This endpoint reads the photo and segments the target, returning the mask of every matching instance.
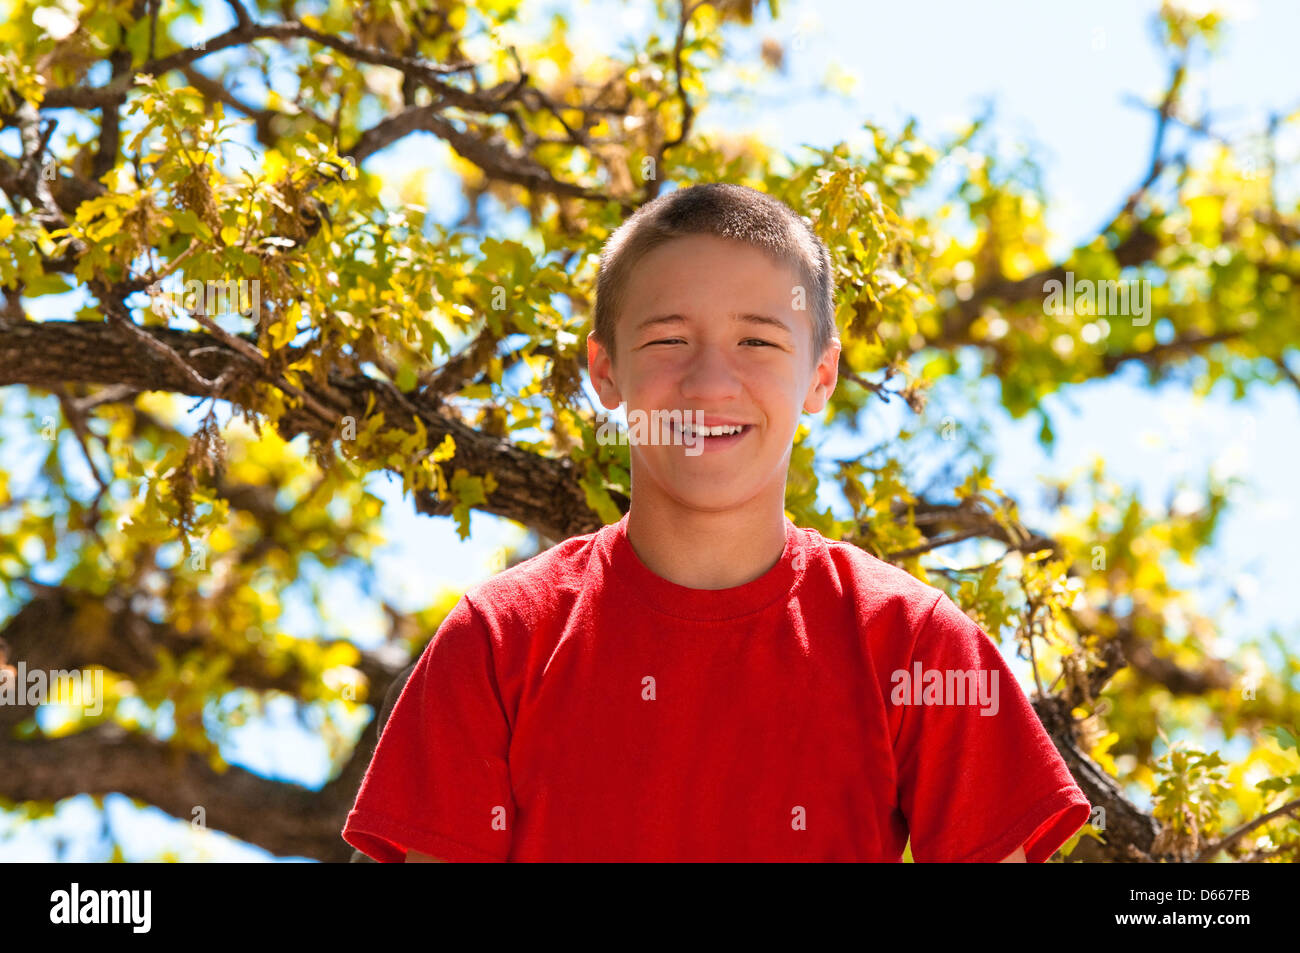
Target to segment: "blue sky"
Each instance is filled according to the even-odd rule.
[[[844,1],[781,4],[782,17],[730,35],[727,74],[715,89],[735,96],[699,115],[696,128],[758,133],[785,151],[849,139],[867,119],[893,129],[915,115],[924,133],[936,138],[992,101],[1000,149],[1026,145],[1043,166],[1057,251],[1094,232],[1141,178],[1149,158],[1152,122],[1128,97],[1150,98],[1161,90],[1167,70],[1150,36],[1151,3],[1044,4],[1039,2],[866,4]],[[1181,492],[1192,492],[1208,467],[1246,481],[1213,550],[1188,582],[1209,611],[1223,605],[1230,586],[1243,597],[1222,616],[1225,647],[1278,626],[1297,642],[1292,541],[1300,524],[1293,493],[1300,435],[1300,392],[1258,389],[1236,404],[1219,392],[1199,401],[1180,388],[1143,389],[1131,372],[1047,399],[1058,438],[1054,457],[1036,443],[1037,419],[996,419],[990,438],[997,452],[994,478],[1020,500],[1028,524],[1048,527],[1047,513],[1037,506],[1041,476],[1067,474],[1102,456],[1112,479],[1137,489],[1154,506]],[[1300,74],[1276,68],[1292,59],[1300,25],[1300,4],[1261,2],[1228,6],[1232,15],[1220,57],[1196,76],[1187,101],[1203,104],[1229,128],[1257,128],[1266,112],[1300,107]],[[414,516],[397,483],[372,474],[369,487],[387,500],[388,542],[374,562],[380,591],[397,606],[424,606],[442,586],[458,590],[488,575],[494,552],[523,538],[518,527],[475,513],[470,541],[461,542],[451,520]],[[106,857],[99,833],[106,819],[130,859],[171,847],[185,859],[259,859],[268,855],[216,833],[198,836],[154,809],[136,810],[121,796],[109,796],[103,818],[84,796],[63,803],[56,820],[30,825],[0,845],[0,859],[53,859],[55,834],[69,840],[69,860]],[[315,785],[324,781],[325,749],[317,734],[297,724],[287,699],[262,723],[237,733],[238,743],[224,750],[228,759],[262,773]],[[535,28],[545,27],[548,10],[568,11],[575,48],[613,52],[618,48],[617,23],[633,38],[650,30],[651,3],[525,4]],[[371,159],[370,168],[401,175],[427,169],[431,210],[445,220],[462,211],[442,144],[426,137],[409,140]],[[346,578],[330,581],[331,633],[376,645],[384,628],[379,613],[356,610],[369,603]],[[30,443],[15,412],[22,403],[13,389],[0,395],[0,445],[22,460]],[[868,408],[861,447],[895,433],[909,412],[897,405]],[[787,45],[788,74],[768,74],[759,67],[757,44],[768,35]],[[934,405],[962,419],[967,395],[946,382],[933,397]],[[318,620],[294,610],[289,627],[303,634],[318,634]],[[996,381],[979,381],[984,407],[995,403]],[[224,29],[216,11],[204,33]],[[826,82],[845,93],[825,93]]]

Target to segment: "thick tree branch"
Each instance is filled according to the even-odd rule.
[[[280,418],[279,428],[286,440],[304,432],[324,444],[339,439],[344,415],[362,421],[371,396],[389,426],[400,426],[412,416],[405,406],[414,406],[428,431],[430,448],[439,445],[447,434],[454,438],[456,455],[444,465],[451,472],[462,467],[474,476],[491,472],[498,485],[481,510],[516,521],[551,538],[561,539],[598,529],[602,522],[588,506],[572,463],[566,458],[552,459],[518,448],[505,439],[483,434],[451,416],[438,412],[436,401],[412,395],[400,401],[394,389],[364,374],[347,377],[332,373],[327,391],[305,377],[302,387],[308,394],[338,407],[338,417],[330,421],[297,409]],[[148,350],[127,352],[111,326],[90,322],[43,322],[0,328],[0,385],[21,384],[52,389],[60,383],[108,384],[208,397],[210,393],[168,360]],[[233,364],[248,359],[209,334],[151,327],[138,329],[173,350],[202,378],[217,379]],[[455,503],[426,490],[414,493],[418,512],[449,516]],[[256,406],[256,394],[242,390],[250,383],[225,396],[246,406]]]
[[[45,588],[21,607],[0,630],[0,637],[9,644],[11,664],[22,658],[30,670],[73,670],[97,665],[139,680],[156,670],[158,652],[163,649],[176,658],[209,646],[203,633],[183,633],[132,608],[132,594],[114,591],[101,598],[62,587]],[[248,653],[234,656],[227,676],[232,684],[258,692],[278,691],[298,697],[319,686],[307,684],[314,676],[292,661],[277,672],[252,644]],[[393,657],[394,651],[361,651],[356,667],[368,679],[368,702],[378,706],[407,660]],[[27,715],[15,716],[0,711],[0,726],[16,724]],[[103,611],[83,612],[91,604],[102,606]]]
[[[1101,860],[1147,862],[1161,860],[1152,856],[1153,845],[1160,830],[1159,823],[1128,800],[1116,781],[1078,747],[1070,704],[1064,697],[1035,697],[1031,703],[1064,761],[1093,808],[1104,808],[1105,846],[1098,845],[1089,838],[1081,838],[1079,854],[1086,860],[1092,855]]]
[[[269,780],[235,766],[223,774],[214,772],[202,756],[177,751],[146,736],[129,734],[112,724],[63,739],[20,740],[11,736],[12,728],[32,716],[33,706],[4,706],[0,712],[0,794],[14,801],[35,800],[54,801],[80,793],[121,793],[144,800],[180,819],[192,821],[194,806],[205,808],[205,825],[244,839],[277,854],[307,856],[326,861],[348,860],[351,852],[338,836],[373,752],[379,728],[412,667],[381,652],[363,652],[357,666],[369,680],[369,703],[382,715],[369,723],[337,777],[318,791]],[[153,621],[130,608],[130,600],[114,592],[101,601],[60,587],[38,587],[38,594],[11,617],[0,634],[10,665],[22,659],[28,670],[69,671],[96,665],[141,680],[156,669],[156,653],[163,648],[178,658],[204,645],[203,639]],[[234,684],[255,690],[303,694],[308,674],[294,665],[272,675],[255,653],[235,659],[227,675]],[[81,609],[93,601],[109,611],[106,620],[98,613],[81,616]],[[100,620],[95,629],[87,629],[85,619]]]
[[[348,861],[352,850],[339,835],[356,791],[352,777],[336,779],[317,791],[293,783],[273,781],[233,765],[218,773],[201,754],[178,751],[153,738],[128,732],[116,725],[106,724],[68,737],[15,740],[0,732],[0,761],[6,768],[0,775],[0,794],[13,801],[57,801],[74,795],[119,793],[148,803],[179,819],[193,823],[202,807],[203,826],[246,840],[279,856],[300,856],[335,862]]]
[[[359,164],[371,155],[415,131],[432,132],[453,147],[458,154],[478,167],[491,179],[520,185],[534,192],[597,200],[606,199],[601,193],[575,184],[558,180],[545,168],[527,156],[514,153],[498,138],[477,133],[463,132],[439,114],[446,103],[409,107],[381,121],[360,135],[357,141],[341,153],[350,156]]]

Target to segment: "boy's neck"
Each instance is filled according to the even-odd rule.
[[[628,515],[627,538],[638,558],[649,570],[667,581],[693,589],[724,589],[743,585],[763,575],[779,561],[785,549],[787,517],[784,512],[784,486],[780,496],[769,502],[757,499],[736,510],[708,512],[683,508],[670,500],[648,500],[638,505],[635,496]]]

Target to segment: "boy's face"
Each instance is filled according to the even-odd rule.
[[[705,424],[736,423],[747,425],[741,435],[672,444],[660,443],[657,417],[652,442],[631,442],[635,497],[658,496],[672,508],[717,512],[735,509],[760,497],[782,502],[792,443],[801,412],[821,411],[835,386],[840,345],[833,340],[814,367],[811,311],[802,309],[811,289],[795,290],[802,282],[798,274],[745,243],[708,235],[690,235],[667,242],[643,257],[634,268],[626,290],[624,311],[617,317],[615,360],[589,335],[589,372],[603,405],[612,411],[625,401],[630,422],[634,411],[679,411],[692,423],[702,411]],[[746,314],[775,319],[775,324],[739,319]]]

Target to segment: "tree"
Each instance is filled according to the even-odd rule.
[[[1013,415],[1039,414],[1045,444],[1055,439],[1042,398],[1133,365],[1204,392],[1218,383],[1300,386],[1289,360],[1300,337],[1300,209],[1279,204],[1272,144],[1300,115],[1276,116],[1254,145],[1225,139],[1182,101],[1188,73],[1221,25],[1165,6],[1156,17],[1169,70],[1145,173],[1094,237],[1058,261],[1048,255],[1036,166],[997,159],[987,119],[940,143],[868,124],[869,150],[844,145],[786,157],[751,139],[701,135],[694,127],[731,32],[753,28],[753,2],[655,4],[664,30],[623,62],[574,49],[561,16],[540,45],[507,39],[518,5],[505,0],[377,0],[358,4],[109,0],[74,16],[56,4],[14,0],[0,57],[0,120],[21,145],[0,158],[1,238],[0,384],[26,388],[30,426],[49,440],[38,488],[18,489],[0,468],[0,579],[21,606],[1,627],[11,669],[103,670],[109,704],[54,735],[36,729],[31,705],[0,705],[0,797],[36,816],[71,794],[120,792],[285,855],[347,859],[339,832],[376,740],[377,717],[353,746],[339,741],[337,776],[318,792],[224,764],[217,741],[273,691],[309,704],[372,705],[401,685],[403,663],[350,643],[284,636],[276,594],[310,567],[364,572],[383,507],[360,483],[368,471],[399,473],[418,513],[454,518],[465,537],[471,509],[519,522],[544,546],[620,518],[629,501],[627,446],[600,444],[581,383],[597,253],[612,229],[667,182],[732,181],[762,189],[806,212],[837,265],[842,382],[818,427],[799,428],[786,502],[794,521],[855,544],[948,591],[990,634],[1034,663],[1034,707],[1099,814],[1062,852],[1083,860],[1297,859],[1300,797],[1293,659],[1245,692],[1239,671],[1202,648],[1212,625],[1167,578],[1168,554],[1192,564],[1212,541],[1231,488],[1209,480],[1202,510],[1149,512],[1098,465],[1085,479],[1061,487],[1053,526],[1025,527],[969,429],[934,417],[926,396],[969,355],[1000,382],[1000,404]],[[413,183],[394,202],[373,157],[419,133],[447,144],[471,211],[452,227],[434,222]],[[903,399],[914,424],[848,460],[819,458],[816,440],[832,427],[854,432],[864,407]],[[1075,277],[1101,288],[1150,287],[1149,320],[1107,318],[1093,297],[1052,308],[1052,281],[1075,291]],[[1161,732],[1202,723],[1257,742],[1227,780],[1218,754],[1178,744],[1156,758]],[[392,643],[415,656],[457,598],[451,592],[414,614],[389,609]],[[115,703],[128,697],[169,709],[176,731],[166,740],[120,717]],[[491,237],[481,218],[488,203],[528,216],[523,240]],[[71,303],[60,320],[31,320],[32,301],[48,294]],[[922,489],[915,461],[938,450],[949,465]],[[207,416],[186,434],[178,398],[195,397]],[[1137,783],[1152,789],[1154,811],[1143,812],[1125,791]],[[818,503],[823,486],[843,496],[848,519]],[[976,564],[954,568],[943,553],[981,553]],[[1208,162],[1171,142],[1214,144]],[[95,480],[88,491],[70,476],[75,458]],[[1242,775],[1263,767],[1271,779],[1252,787]]]

